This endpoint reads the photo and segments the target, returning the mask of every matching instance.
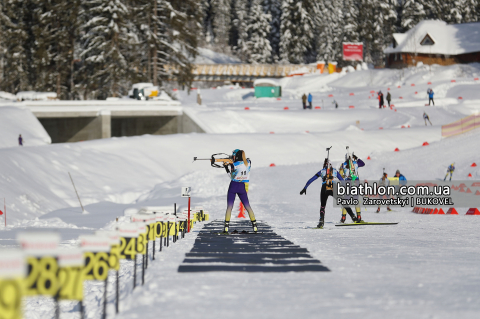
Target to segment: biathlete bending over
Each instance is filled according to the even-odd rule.
[[[247,159],[243,150],[237,149],[233,151],[232,158],[233,164],[223,164],[226,171],[230,176],[231,180],[228,191],[227,200],[227,208],[225,218],[224,233],[228,233],[230,219],[236,195],[238,195],[249,215],[254,232],[258,231],[254,213],[250,206],[247,193],[251,166],[251,160]]]
[[[318,223],[317,228],[323,228],[324,224],[325,210],[326,203],[329,196],[333,196],[333,182],[334,178],[343,181],[342,177],[336,169],[334,169],[328,159],[325,159],[323,169],[316,173],[313,177],[309,179],[305,186],[300,193],[300,195],[306,194],[306,190],[310,184],[316,180],[320,177],[322,178],[322,185],[320,197],[321,201],[320,216],[319,225]]]

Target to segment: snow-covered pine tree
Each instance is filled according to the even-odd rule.
[[[342,10],[343,18],[343,27],[344,33],[343,31],[344,36],[343,41],[346,42],[359,42],[359,35],[358,24],[359,26],[358,17],[358,10],[357,0],[343,0],[343,6]]]
[[[287,63],[293,63],[297,64],[306,62],[306,56],[314,40],[314,29],[315,27],[313,17],[318,13],[316,9],[315,2],[312,0],[282,0],[282,7],[281,31],[280,52],[282,62]]]
[[[439,19],[447,22],[448,23],[462,23],[462,17],[461,8],[463,0],[431,0],[427,2],[426,1],[425,5],[431,13],[431,17],[435,19]]]
[[[248,20],[250,8],[250,0],[235,0],[235,19],[233,22],[238,33],[238,39],[235,45],[234,49],[242,61],[247,62],[250,60],[249,49],[247,44],[248,40],[248,34],[247,30]]]
[[[30,49],[32,56],[31,62],[35,71],[35,80],[32,82],[34,90],[39,91],[48,91],[54,87],[55,79],[54,73],[55,69],[53,58],[54,50],[55,51],[52,34],[55,30],[56,26],[56,17],[53,8],[54,4],[53,1],[31,0],[33,7],[32,17],[33,21],[31,31],[35,40],[33,45]]]
[[[262,0],[253,0],[251,7],[246,31],[248,35],[248,39],[246,43],[250,63],[266,63],[270,60],[272,48],[268,39],[270,32],[270,22],[271,18],[270,14],[265,13],[261,4]]]
[[[203,28],[203,37],[202,42],[204,41],[206,46],[212,46],[214,42],[214,29],[213,24],[214,26],[215,12],[215,0],[200,0],[200,17],[202,22]]]
[[[319,4],[319,15],[314,18],[318,29],[318,36],[316,36],[317,48],[318,51],[317,56],[317,60],[324,60],[328,62],[336,61],[336,59],[341,44],[341,40],[343,33],[343,22],[342,20],[343,16],[342,9],[343,5],[342,1],[336,0],[332,1],[322,0]]]
[[[380,0],[380,4],[379,21],[377,28],[379,36],[377,43],[378,47],[376,54],[377,54],[376,61],[377,59],[376,65],[384,65],[384,61],[385,57],[384,50],[392,43],[393,37],[393,33],[396,32],[397,10],[397,0]]]
[[[197,54],[198,40],[198,32],[201,28],[200,18],[201,16],[198,10],[196,0],[184,0],[180,1],[174,0],[166,0],[169,5],[170,11],[167,22],[168,40],[171,45],[172,49],[169,54],[168,60],[170,65],[174,67],[176,71],[174,75],[179,85],[190,88],[193,81],[193,62]]]
[[[31,48],[32,54],[32,62],[35,72],[35,78],[34,89],[38,91],[51,91],[56,92],[58,97],[64,99],[72,98],[74,89],[73,68],[75,41],[78,29],[79,0],[72,0],[68,2],[60,0],[51,0],[47,1],[39,0],[32,0],[33,8],[33,17],[32,30],[35,40],[35,45]]]
[[[81,54],[84,61],[83,71],[86,75],[83,79],[83,85],[87,90],[92,92],[94,97],[102,99],[112,96],[119,96],[126,93],[129,83],[129,79],[132,73],[130,67],[131,55],[135,52],[136,39],[129,21],[129,12],[126,5],[120,0],[87,0],[82,3],[84,7],[83,13],[87,15],[85,24],[82,27],[84,33],[83,40],[85,45]]]
[[[224,53],[229,53],[230,49],[228,45],[229,40],[229,36],[231,24],[231,10],[232,0],[213,0],[214,2],[213,11],[214,9],[214,17],[212,27],[213,27],[214,41],[214,49]]]
[[[137,0],[129,7],[132,14],[132,19],[135,26],[139,44],[135,59],[132,62],[136,72],[135,76],[132,80],[136,82],[150,82],[155,85],[161,85],[168,77],[164,66],[168,63],[169,52],[171,49],[167,36],[167,28],[166,21],[170,13],[169,6],[165,0]]]
[[[359,0],[359,5],[360,9],[359,14],[359,18],[360,23],[359,27],[361,39],[363,40],[364,44],[365,59],[367,63],[372,63],[375,65],[383,65],[384,61],[384,55],[383,51],[387,46],[391,44],[392,39],[392,35],[395,31],[395,24],[397,17],[396,4],[397,4],[396,0]]]
[[[340,66],[350,65],[352,63],[343,61],[343,42],[359,42],[358,23],[357,19],[358,9],[355,0],[337,0],[333,1],[321,0],[319,6],[320,13],[317,21],[319,33],[316,37],[318,50],[317,60],[334,61],[338,62]]]
[[[281,7],[281,0],[263,0],[263,6],[266,13],[270,14],[271,18],[270,23],[270,32],[268,35],[268,40],[270,44],[272,49],[272,53],[271,58],[268,62],[276,62],[279,60],[280,52],[280,40],[281,36],[280,29],[282,12]]]
[[[28,35],[26,26],[24,22],[26,18],[26,10],[25,1],[19,0],[10,0],[8,1],[2,1],[1,12],[0,16],[1,22],[0,26],[1,30],[0,32],[3,49],[3,78],[0,82],[0,89],[8,92],[15,93],[26,90],[30,90],[31,87],[28,76],[29,69],[28,48]]]
[[[476,0],[462,0],[461,8],[462,20],[465,23],[471,22],[475,22],[479,21],[480,17],[479,18],[480,12],[476,10],[480,9],[480,1]]]
[[[374,63],[373,58],[374,45],[374,41],[376,37],[376,25],[375,23],[378,18],[378,14],[376,14],[376,0],[359,0],[359,12],[358,16],[359,26],[359,32],[361,41],[364,43],[364,59],[366,63]]]
[[[401,25],[402,31],[407,31],[412,28],[421,21],[425,19],[427,15],[424,6],[421,1],[415,0],[405,0],[403,3],[402,8]]]

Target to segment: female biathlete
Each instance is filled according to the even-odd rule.
[[[225,218],[224,233],[228,233],[230,219],[236,195],[238,195],[249,215],[254,232],[258,231],[254,213],[250,206],[247,193],[251,166],[251,161],[247,159],[243,150],[235,149],[232,154],[233,164],[224,164],[225,170],[230,176],[231,180],[228,191],[227,200],[227,208]]]
[[[320,219],[317,228],[323,228],[324,224],[325,210],[326,203],[329,196],[333,196],[333,179],[336,178],[343,181],[342,177],[336,169],[334,169],[328,159],[325,159],[323,169],[318,172],[310,179],[308,181],[305,186],[300,193],[300,195],[306,194],[306,190],[310,184],[316,180],[320,177],[322,178],[322,185],[320,197],[321,198]]]
[[[352,153],[351,156],[348,152],[345,156],[345,161],[342,165],[343,170],[345,179],[345,181],[352,181],[357,186],[359,185],[358,174],[358,167],[364,167],[365,163],[360,159]],[[363,222],[361,216],[361,209],[358,204],[355,208],[357,215],[356,220],[353,222],[359,223]],[[340,222],[343,223],[345,222],[346,214],[344,213],[348,212],[351,217],[353,214],[350,207],[345,207],[346,210],[342,210],[342,217]],[[358,199],[358,196],[354,196],[354,198]],[[353,216],[352,219],[353,221]]]

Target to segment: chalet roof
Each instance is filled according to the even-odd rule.
[[[431,54],[454,55],[476,52],[480,52],[480,22],[469,23],[448,25],[446,22],[438,20],[424,20],[417,24],[415,27],[403,34],[398,33],[392,34],[397,45],[394,49],[392,45],[383,51],[387,54],[392,53],[418,53]],[[422,40],[428,35],[434,41],[434,45],[421,45]]]

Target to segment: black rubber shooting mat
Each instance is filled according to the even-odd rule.
[[[266,223],[258,222],[258,233],[219,235],[223,228],[223,220],[216,220],[204,225],[204,228],[200,231],[192,249],[178,268],[179,272],[241,271],[246,272],[289,272],[312,271],[330,271],[327,267],[321,265],[320,261],[312,257],[307,250],[278,235]],[[236,221],[230,223],[230,231],[236,230],[240,232],[244,230],[252,232],[251,221]]]

